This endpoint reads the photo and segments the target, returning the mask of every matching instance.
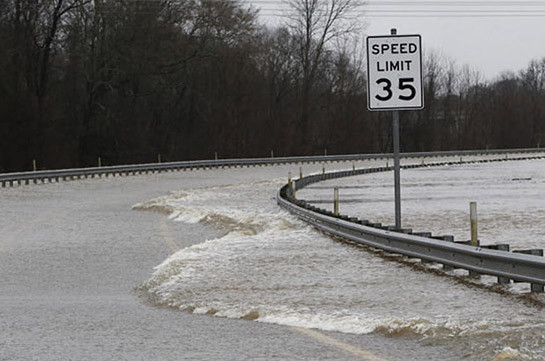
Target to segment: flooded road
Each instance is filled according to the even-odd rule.
[[[539,360],[545,358],[543,309],[520,301],[518,289],[507,295],[466,284],[403,262],[391,261],[390,257],[332,240],[278,208],[273,198],[289,173],[298,174],[299,165],[234,169],[205,170],[17,187],[0,191],[0,333],[0,360],[110,360],[114,359],[141,360],[363,360]],[[454,189],[468,190],[476,175],[503,174],[519,161],[484,165],[491,168],[485,172],[471,165],[459,167],[454,181],[438,186],[444,168],[403,171],[404,196],[419,198],[418,184],[425,185],[428,202],[434,202],[427,182],[435,183],[439,194],[445,190],[453,200],[450,208],[442,198],[429,214],[435,221],[427,222],[423,207],[413,215],[404,208],[412,227],[463,236],[465,225],[450,216],[449,211],[465,213],[466,201]],[[390,173],[336,180],[351,193],[352,201],[341,203],[341,211],[388,223]],[[325,203],[333,184],[323,182],[298,194]],[[543,186],[544,161],[531,161],[532,181]],[[500,187],[505,199],[518,199],[519,183],[512,187]],[[540,198],[530,195],[532,215],[545,209]],[[495,216],[510,220],[513,215],[497,206]],[[304,173],[321,171],[321,165],[302,165]],[[479,212],[486,218],[486,201],[479,201]],[[325,166],[336,169],[351,168],[351,163]],[[356,166],[378,166],[383,162],[359,162]],[[542,244],[532,236],[526,244]],[[520,216],[516,224],[524,224],[526,216]],[[515,209],[518,214],[525,214],[525,207]],[[467,174],[457,174],[467,168]]]

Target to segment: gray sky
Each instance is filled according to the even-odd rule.
[[[493,78],[503,71],[510,70],[517,71],[526,67],[531,59],[540,59],[545,57],[545,18],[522,18],[506,17],[504,18],[442,18],[438,19],[426,18],[416,21],[404,18],[392,19],[385,19],[373,18],[367,30],[368,34],[388,34],[391,27],[396,27],[399,34],[410,33],[421,34],[424,48],[438,50],[456,60],[457,64],[468,64],[477,67],[487,79]]]
[[[466,64],[474,66],[481,71],[485,78],[492,79],[504,71],[518,71],[526,67],[531,59],[540,59],[545,57],[545,0],[483,0],[479,1],[457,0],[416,1],[410,0],[368,0],[363,8],[362,20],[367,22],[366,35],[380,35],[389,34],[392,27],[398,28],[398,34],[421,34],[424,50],[435,50],[454,59],[458,65]],[[285,7],[274,1],[253,0],[252,5],[264,9],[261,16],[268,24],[282,21],[279,10],[273,11],[267,9]]]

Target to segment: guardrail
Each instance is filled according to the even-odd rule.
[[[33,183],[56,182],[81,178],[136,174],[156,172],[210,168],[269,165],[296,163],[304,163],[356,161],[375,159],[388,159],[394,157],[390,152],[380,154],[363,154],[341,155],[258,158],[225,159],[160,163],[81,168],[58,170],[45,170],[28,172],[6,173],[0,173],[0,181],[2,187]],[[445,157],[454,156],[459,157],[481,155],[488,155],[545,152],[545,148],[535,148],[533,149],[493,150],[478,150],[402,153],[401,158],[408,158]]]
[[[336,215],[331,211],[320,209],[294,197],[295,190],[320,181],[350,176],[393,170],[393,167],[378,167],[312,175],[291,181],[280,189],[277,195],[277,203],[298,217],[328,234],[334,235],[353,242],[424,260],[443,264],[444,270],[450,270],[455,268],[468,270],[471,275],[485,275],[498,276],[498,283],[509,283],[511,279],[516,282],[530,282],[532,292],[543,292],[545,283],[545,261],[542,250],[519,250],[509,251],[509,245],[470,246],[465,242],[455,242],[453,236],[434,236],[429,232],[413,233],[412,229],[397,229],[393,226],[384,226],[380,224],[343,215]],[[495,161],[504,161],[505,157],[500,159],[477,160],[466,162],[442,162],[423,165],[419,164],[406,165],[401,168],[412,168]],[[524,157],[510,158],[510,160],[545,158],[544,155],[533,157]]]

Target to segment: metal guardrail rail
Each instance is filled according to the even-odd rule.
[[[511,280],[531,283],[533,291],[543,291],[545,283],[545,258],[527,254],[537,250],[528,250],[508,252],[502,251],[506,245],[473,247],[455,243],[452,236],[433,237],[429,234],[413,234],[411,230],[396,230],[391,226],[385,227],[381,225],[344,216],[334,216],[331,212],[319,209],[294,198],[286,184],[278,193],[277,198],[279,205],[326,232],[357,242],[389,251],[444,264],[447,267],[467,269],[471,272],[496,276],[501,283]],[[11,173],[0,173],[0,182],[3,187],[30,183],[49,182],[94,177],[109,176],[210,168],[253,166],[300,163],[318,163],[356,161],[376,159],[388,159],[394,156],[390,153],[382,154],[367,154],[343,155],[286,157],[191,161],[98,167]],[[509,160],[539,158],[545,158],[545,148],[533,149],[446,151],[440,152],[414,152],[401,154],[401,158],[460,157],[460,161],[444,162],[421,165],[406,165],[401,168],[416,168],[424,166],[431,166],[492,161],[492,159],[462,162],[462,157],[477,156],[503,155],[507,157],[494,160]],[[392,166],[312,175],[293,181],[297,189],[324,180],[362,174],[392,170]],[[537,157],[524,156],[512,157],[516,154],[527,155],[534,153],[542,153]]]
[[[363,154],[341,155],[284,157],[258,158],[224,159],[212,160],[190,161],[111,166],[80,168],[57,170],[46,170],[11,173],[0,173],[0,182],[2,187],[33,183],[56,182],[63,180],[68,180],[92,177],[139,174],[144,173],[211,168],[270,165],[296,163],[334,162],[367,160],[374,159],[388,159],[394,157],[390,152],[380,154]],[[497,150],[478,150],[402,153],[401,158],[447,157],[452,156],[460,157],[482,155],[518,154],[545,152],[545,148],[534,148],[532,149]]]
[[[397,229],[393,226],[384,226],[380,224],[343,215],[335,215],[331,211],[320,209],[294,197],[292,185],[289,183],[280,189],[277,195],[277,201],[280,206],[326,233],[357,243],[424,260],[443,264],[444,269],[449,270],[456,268],[469,270],[470,275],[484,274],[498,277],[498,283],[509,283],[511,279],[516,282],[530,282],[532,292],[543,292],[545,283],[545,258],[530,254],[537,254],[543,256],[543,250],[522,250],[509,252],[509,245],[473,246],[455,242],[453,236],[438,236],[434,237],[428,232],[414,233],[409,229]],[[311,175],[292,181],[294,189],[300,189],[310,184],[325,180],[392,170],[392,167],[380,167]],[[417,168],[427,166],[435,166],[496,161],[502,161],[506,158],[499,159],[478,160],[466,162],[442,162],[424,165],[416,164],[402,166],[402,168]],[[539,156],[510,158],[510,160],[545,158],[544,154]]]

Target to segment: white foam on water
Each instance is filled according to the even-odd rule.
[[[542,337],[545,327],[541,311],[521,304],[517,300],[481,290],[470,288],[431,274],[414,271],[407,266],[390,261],[356,247],[336,242],[278,208],[273,197],[285,180],[207,188],[189,189],[134,206],[138,209],[160,210],[169,214],[170,220],[191,223],[202,222],[225,230],[224,236],[182,249],[159,265],[144,286],[158,304],[196,313],[231,318],[243,318],[260,322],[358,334],[375,332],[397,337],[412,336],[433,344],[467,348],[483,355],[486,360],[508,353],[509,349],[502,353],[505,347],[518,351],[532,344],[538,359],[545,354],[545,341]],[[504,310],[511,310],[507,318]]]
[[[380,329],[388,330],[392,333],[399,329],[406,328],[411,330],[418,334],[424,334],[433,326],[426,321],[379,318],[374,317],[371,315],[354,315],[349,311],[327,314],[296,312],[285,310],[286,311],[268,312],[258,318],[258,322],[273,323],[283,325],[319,329],[325,331],[331,331],[356,334],[368,334]]]
[[[514,349],[510,347],[504,347],[504,348],[497,352],[494,356],[492,360],[493,361],[516,361],[533,360],[537,360],[530,354],[526,354],[521,352],[521,351]]]

